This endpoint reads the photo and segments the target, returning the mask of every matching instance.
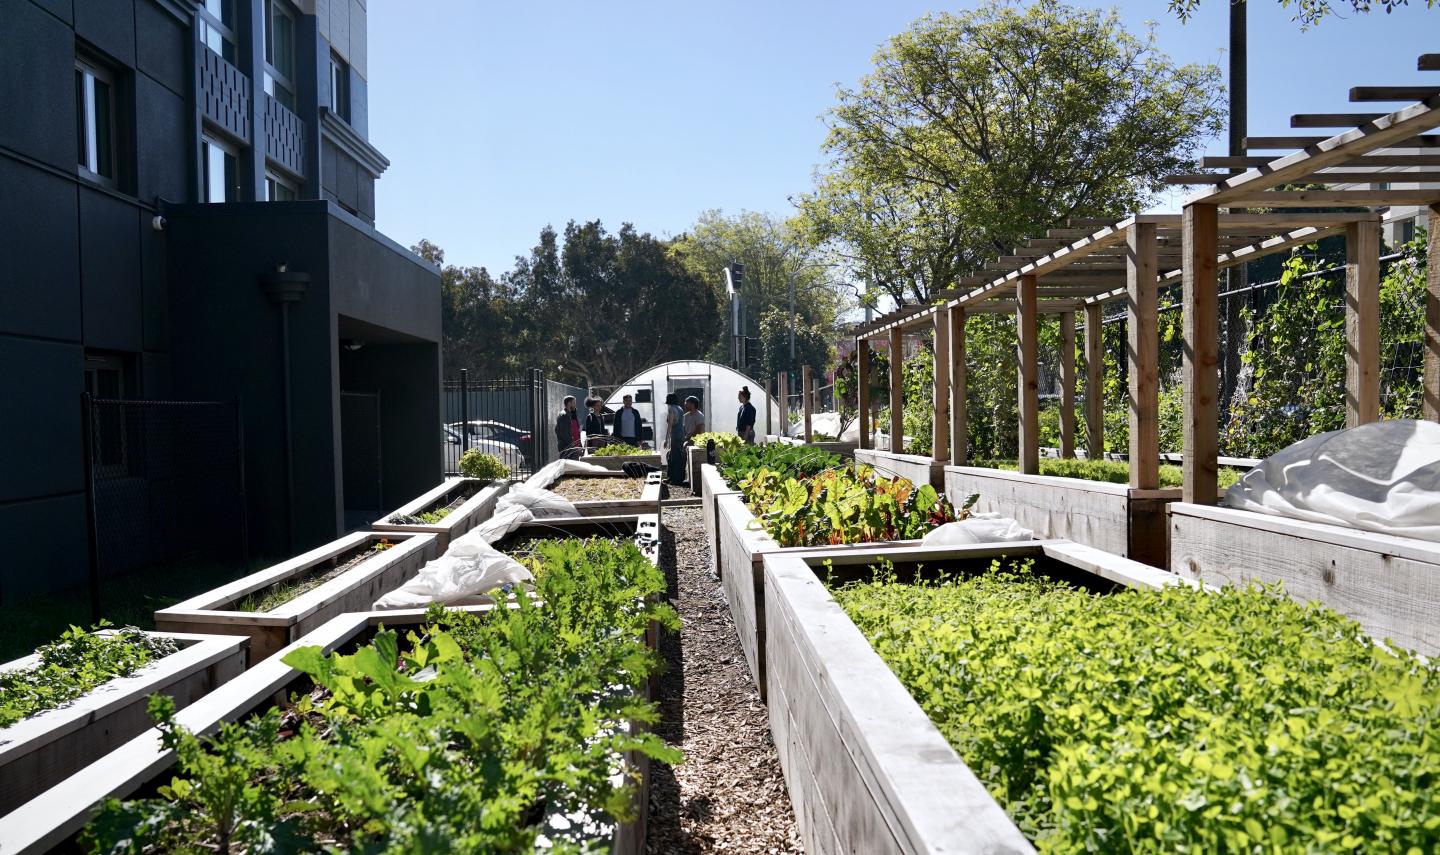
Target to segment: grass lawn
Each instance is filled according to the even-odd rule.
[[[1065,477],[1122,484],[1129,482],[1129,463],[1110,460],[1096,460],[1041,458],[1039,475]],[[1161,464],[1159,471],[1160,488],[1180,488],[1183,483],[1183,470],[1179,465]],[[1224,490],[1235,484],[1245,471],[1229,467],[1220,467],[1218,473],[1219,488]],[[1018,463],[1014,460],[985,460],[966,464],[972,466],[1014,471],[1018,470]]]
[[[257,559],[247,564],[196,561],[168,564],[121,576],[108,577],[101,580],[101,615],[116,626],[131,625],[146,629],[153,628],[153,616],[155,611],[276,563],[273,559]],[[55,639],[71,624],[88,627],[91,621],[89,588],[82,586],[0,605],[0,662],[6,662],[32,652],[36,646]]]

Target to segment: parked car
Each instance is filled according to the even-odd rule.
[[[471,449],[475,449],[494,455],[513,470],[518,470],[528,466],[528,457],[514,444],[481,438],[472,434],[467,445]],[[451,426],[443,426],[442,431],[442,443],[445,449],[445,456],[447,461],[453,460],[457,461],[462,452],[463,447],[459,430]]]
[[[472,442],[477,439],[494,441],[514,446],[520,450],[527,462],[533,462],[533,449],[532,436],[529,431],[508,424],[493,420],[472,420],[465,423]],[[458,433],[462,423],[456,422],[446,426]]]

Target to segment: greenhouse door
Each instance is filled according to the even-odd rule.
[[[710,403],[709,397],[710,381],[709,376],[672,376],[668,378],[668,391],[676,395],[678,403],[682,404],[687,396],[694,396],[700,401],[700,410],[707,415],[707,429],[709,425],[710,413],[708,407]]]

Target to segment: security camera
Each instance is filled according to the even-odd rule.
[[[158,232],[165,229],[167,222],[163,216],[159,215],[152,216],[152,229]]]

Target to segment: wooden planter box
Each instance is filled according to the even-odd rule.
[[[399,532],[432,534],[436,537],[438,553],[442,554],[447,550],[451,540],[465,533],[492,515],[497,501],[510,487],[507,481],[482,482],[477,479],[456,478],[447,480],[375,522],[370,530],[384,532]],[[461,489],[480,484],[480,490],[436,524],[406,524],[387,522],[397,516],[413,516],[431,509],[446,506],[455,499]]]
[[[719,561],[718,499],[722,496],[739,495],[739,491],[730,487],[721,476],[714,465],[702,464],[699,469],[700,477],[698,484],[692,480],[692,488],[702,499],[702,517],[707,542],[710,546],[709,559],[709,569],[720,576],[723,571]]]
[[[628,500],[591,500],[573,501],[581,516],[589,517],[598,516],[625,516],[639,514],[659,514],[665,488],[663,472],[651,472],[644,477],[641,498]],[[573,477],[589,478],[610,477],[640,481],[620,471],[610,473],[589,473]]]
[[[766,699],[766,612],[763,559],[768,554],[801,553],[811,554],[883,553],[900,546],[916,545],[918,541],[845,545],[826,547],[797,547],[783,548],[761,528],[739,493],[717,496],[716,508],[721,586],[726,598],[745,659],[762,700]]]
[[[945,463],[928,457],[877,450],[858,449],[853,452],[856,462],[872,466],[879,474],[889,477],[903,477],[918,485],[928,484],[938,490],[944,491],[945,483]]]
[[[169,633],[146,633],[175,639],[181,649],[152,663],[129,676],[113,679],[59,708],[48,710],[0,729],[0,817],[84,767],[96,757],[115,748],[151,727],[147,707],[149,695],[162,694],[175,698],[177,708],[183,709],[244,671],[247,640],[239,637]],[[0,671],[12,671],[39,663],[38,653],[0,665]],[[0,850],[8,851],[8,842],[0,834]]]
[[[161,630],[249,636],[250,642],[248,661],[254,665],[338,615],[350,612],[368,612],[379,597],[403,584],[438,554],[434,534],[356,532],[282,563],[250,575],[155,613],[156,628]],[[347,572],[297,596],[268,612],[239,611],[234,607],[248,595],[279,583],[305,576],[309,571],[386,539],[395,545],[374,555]]]
[[[150,728],[0,819],[0,845],[5,853],[42,853],[64,845],[80,831],[106,798],[126,798],[170,777],[175,756],[160,746],[158,731]],[[176,715],[179,723],[197,733],[214,733],[222,722],[238,720],[268,708],[276,697],[306,686],[309,679],[280,660],[292,647],[316,645],[328,651],[353,649],[367,641],[378,627],[402,629],[424,624],[426,610],[391,611],[340,614]],[[637,819],[616,828],[611,852],[636,855],[644,851],[649,784],[649,764],[641,764]],[[487,611],[492,606],[474,606],[466,611]]]
[[[835,566],[866,565],[878,557],[875,553],[786,551],[765,557],[769,667],[767,672],[769,720],[806,850],[810,854],[895,852],[914,853],[1033,852],[1032,845],[952,748],[816,575],[827,556]],[[1029,543],[942,548],[898,548],[878,553],[891,560],[933,565],[946,561],[1034,557],[1036,570],[1096,580],[1101,586],[1158,587],[1180,581],[1172,574],[1067,541],[1037,541]]]
[[[1432,657],[1440,654],[1440,543],[1286,518],[1237,509],[1176,502],[1170,506],[1171,570],[1182,576],[1212,585],[1283,581],[1286,594],[1299,601],[1317,601],[1357,621],[1372,636]]]
[[[663,469],[665,465],[663,457],[659,452],[643,454],[619,456],[587,453],[580,459],[586,463],[602,466],[613,470],[620,471],[626,462],[637,462]]]
[[[980,494],[976,509],[1015,518],[1041,538],[1063,538],[1158,567],[1167,567],[1165,506],[1180,500],[1180,489],[1138,490],[1125,485],[1073,478],[1033,475],[989,468],[945,466],[945,494],[960,503],[972,494]]]
[[[658,566],[662,527],[659,513],[642,514],[549,518],[537,519],[523,524],[501,540],[542,537],[549,539],[603,537],[625,537],[633,540],[651,562]]]
[[[690,446],[686,451],[686,460],[687,466],[686,475],[692,491],[696,496],[700,496],[701,488],[700,479],[702,475],[702,467],[706,465],[707,455],[706,449],[702,447]]]

